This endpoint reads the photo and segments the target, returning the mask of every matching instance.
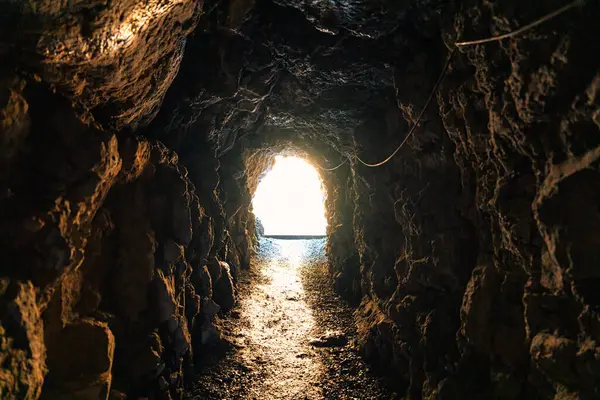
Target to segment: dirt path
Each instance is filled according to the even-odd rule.
[[[230,350],[208,363],[200,373],[197,386],[189,395],[189,399],[262,399],[390,399],[395,398],[370,371],[357,354],[353,344],[355,336],[352,310],[334,294],[328,277],[323,239],[303,240],[262,239],[261,250],[252,267],[239,281],[239,304],[230,317],[222,322],[225,339],[231,343]]]

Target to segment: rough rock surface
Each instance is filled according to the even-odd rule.
[[[503,41],[461,48],[453,57],[444,80],[415,134],[393,160],[378,168],[367,168],[358,161],[375,162],[384,159],[404,138],[438,78],[454,42],[507,33],[563,6],[565,2],[400,0],[344,0],[297,2],[285,0],[27,1],[2,0],[0,12],[0,397],[10,399],[54,398],[65,393],[81,398],[107,398],[110,393],[164,399],[181,397],[187,380],[193,378],[193,363],[220,338],[213,319],[234,304],[237,272],[249,265],[256,233],[250,202],[258,181],[277,154],[297,154],[322,167],[343,166],[321,174],[327,192],[328,254],[337,290],[354,305],[363,356],[389,373],[405,398],[595,398],[600,396],[600,307],[598,261],[600,121],[599,2],[587,1],[539,27]],[[93,336],[94,348],[85,360],[65,353],[65,340],[83,348]],[[74,368],[90,372],[75,377]]]
[[[33,285],[29,283],[12,282],[4,278],[0,283],[0,292],[1,298],[0,307],[1,323],[0,327],[1,349],[0,358],[2,366],[0,370],[0,394],[7,396],[13,395],[22,398],[36,398],[40,396],[46,370],[46,355],[43,337],[43,327]]]

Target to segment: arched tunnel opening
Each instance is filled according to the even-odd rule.
[[[60,2],[52,0],[0,1],[0,399],[167,399],[541,399],[600,398],[600,311],[598,259],[600,136],[600,41],[600,2],[588,0],[517,1],[359,0],[297,2],[290,0],[189,0]],[[309,184],[289,171],[281,176],[290,197],[279,200],[263,191],[277,175],[285,163],[309,170],[318,194],[304,198]]]
[[[252,207],[257,223],[257,232],[263,236],[270,237],[305,238],[326,236],[327,223],[325,217],[325,192],[318,171],[306,161],[301,158],[293,156],[276,156],[275,162],[270,170],[264,172],[253,196]]]

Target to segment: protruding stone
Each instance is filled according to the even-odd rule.
[[[28,110],[29,106],[22,93],[25,87],[25,81],[15,77],[6,81],[0,81],[0,122],[0,162],[0,179],[10,171],[9,167],[15,158],[23,144],[29,130],[30,120],[29,121]],[[0,192],[0,200],[3,196]]]
[[[205,264],[196,268],[192,276],[193,282],[197,292],[201,296],[208,297],[212,297],[213,290],[212,289],[212,278],[208,268]]]
[[[136,139],[130,138],[120,143],[119,149],[123,162],[122,168],[118,178],[122,181],[126,183],[132,182],[140,176],[148,164],[150,156],[150,144],[146,141],[140,141]]]
[[[530,351],[532,359],[543,372],[554,380],[568,384],[575,384],[579,381],[576,367],[576,358],[578,351],[577,342],[563,337],[545,333],[540,333],[535,336],[531,343]]]
[[[166,265],[174,263],[182,259],[184,252],[184,248],[172,240],[168,239],[164,247],[164,260]]]
[[[201,311],[202,315],[211,318],[215,315],[220,311],[220,306],[211,299],[207,297],[203,297],[201,300]]]
[[[36,301],[36,295],[34,287],[30,282],[12,282],[4,278],[0,283],[0,397],[4,399],[36,399],[40,396],[46,373],[46,354],[43,337],[44,333],[41,317]]]
[[[164,348],[157,332],[152,332],[145,341],[143,341],[139,347],[139,350],[134,352],[134,354],[127,364],[128,366],[128,373],[134,383],[146,383],[150,382],[161,374],[165,366],[163,360]]]
[[[220,262],[221,270],[221,277],[215,282],[213,279],[213,298],[220,306],[224,311],[228,311],[232,309],[235,303],[235,289],[229,266],[226,262]]]
[[[194,340],[203,346],[210,346],[220,342],[220,333],[214,323],[214,316],[221,310],[220,306],[208,297],[201,297],[201,308],[200,318],[196,320],[197,324],[194,328]]]
[[[213,258],[207,263],[207,267],[210,274],[211,280],[214,287],[214,283],[218,281],[221,277],[222,273],[222,262],[215,258]]]
[[[191,341],[189,333],[187,326],[187,321],[180,317],[177,321],[177,325],[173,333],[173,338],[175,354],[176,358],[180,359],[190,350],[191,346]]]
[[[345,346],[349,343],[346,334],[341,331],[329,331],[318,337],[309,340],[309,344],[315,347],[336,347]]]
[[[58,341],[48,349],[49,372],[46,382],[48,388],[43,391],[44,398],[53,399],[80,399],[85,400],[108,399],[112,381],[112,368],[115,345],[114,336],[106,323],[90,319],[83,319],[65,327],[58,337]]]
[[[484,352],[489,351],[491,338],[490,324],[492,300],[496,293],[497,289],[497,274],[493,266],[484,266],[473,269],[471,280],[470,280],[465,291],[461,311],[461,321],[462,319],[461,333],[467,340],[471,344],[476,347],[479,351]]]
[[[171,277],[165,276],[163,272],[158,269],[153,282],[153,295],[156,308],[156,317],[159,323],[167,321],[172,318],[175,313],[177,303],[175,297],[175,291],[174,284]]]

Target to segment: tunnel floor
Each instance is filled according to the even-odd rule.
[[[229,316],[221,321],[224,340],[228,344],[227,350],[210,358],[202,368],[194,388],[186,397],[192,399],[391,399],[396,397],[362,360],[356,350],[354,321],[351,308],[333,292],[324,251],[325,239],[297,240],[271,239],[262,238],[259,252],[250,269],[239,278],[239,303]]]

